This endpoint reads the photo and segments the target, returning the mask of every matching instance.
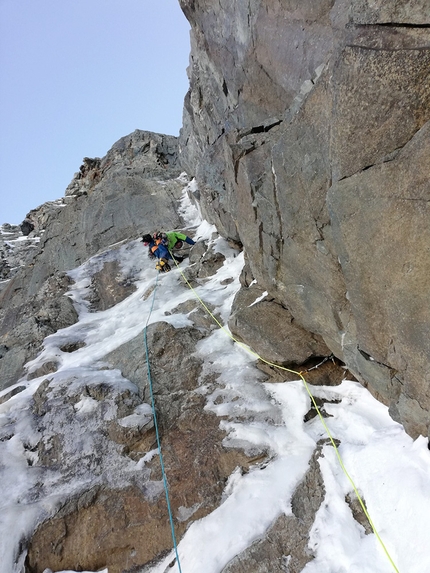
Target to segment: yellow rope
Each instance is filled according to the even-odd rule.
[[[319,408],[302,373],[271,362],[263,358],[246,345],[234,338],[230,331],[225,328],[213,314],[192,286],[180,268],[178,263],[172,254],[174,261],[184,280],[202,306],[217,324],[233,341],[250,354],[268,365],[294,374],[299,376],[303,382],[306,390],[316,410],[326,432],[334,449],[340,465],[343,471],[350,483],[375,535],[382,547],[388,559],[396,572],[400,573],[389,553],[380,536],[377,531],[354,482],[345,467],[336,444],[328,427],[324,420]]]

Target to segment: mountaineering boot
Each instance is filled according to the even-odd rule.
[[[170,265],[168,263],[165,259],[160,259],[156,264],[155,268],[160,272],[169,272],[171,269]]]

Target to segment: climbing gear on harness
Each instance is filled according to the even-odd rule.
[[[165,259],[160,259],[157,263],[155,267],[159,272],[169,272],[171,269],[170,265],[168,263]]]

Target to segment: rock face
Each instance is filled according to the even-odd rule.
[[[292,365],[301,365],[311,358],[316,357],[325,357],[331,355],[330,351],[319,336],[314,335],[294,323],[294,319],[288,310],[272,299],[268,297],[267,291],[263,292],[257,285],[251,283],[251,285],[244,285],[235,298],[229,322],[229,328],[234,335],[253,348],[256,353],[268,361],[285,366]],[[278,337],[274,337],[274,333],[278,333]]]
[[[72,492],[52,516],[42,522],[32,537],[25,564],[29,573],[43,573],[47,567],[56,570],[96,570],[107,565],[112,573],[137,570],[137,566],[149,563],[171,548],[171,534],[158,456],[143,463],[143,455],[157,447],[151,411],[142,336],[106,357],[111,366],[119,367],[133,379],[139,370],[146,373],[138,381],[141,389],[130,383],[120,392],[114,382],[116,369],[99,372],[100,383],[85,383],[84,378],[66,381],[60,387],[51,387],[49,379],[41,384],[33,399],[33,428],[43,438],[37,443],[39,471],[48,476],[50,468],[60,469],[63,475],[78,477],[86,486],[77,493]],[[240,451],[228,450],[221,445],[225,433],[220,429],[218,416],[204,410],[205,396],[193,394],[201,371],[199,361],[191,356],[202,335],[196,328],[176,329],[165,323],[156,323],[148,328],[151,369],[157,381],[156,401],[163,443],[172,509],[180,518],[177,523],[177,535],[181,536],[189,523],[206,515],[219,504],[227,478],[238,465],[247,469],[251,460]],[[137,413],[141,421],[130,426],[123,421]],[[142,460],[139,469],[128,463],[130,459],[136,461]],[[130,368],[129,353],[133,349],[134,365]],[[35,501],[47,493],[34,491]],[[184,480],[184,466],[188,474]]]
[[[27,218],[35,226],[28,238],[31,248],[23,249],[21,240],[12,248],[7,245],[20,234],[20,230],[3,226],[0,245],[0,271],[6,280],[0,293],[0,346],[5,349],[1,358],[0,390],[16,382],[24,374],[23,365],[37,355],[45,336],[76,321],[76,313],[69,299],[61,296],[67,289],[67,279],[64,272],[78,266],[89,257],[115,243],[138,236],[158,227],[172,229],[180,227],[183,222],[175,209],[184,184],[177,179],[181,172],[177,162],[177,141],[175,137],[137,130],[116,143],[103,159],[85,159],[82,167],[69,186],[63,199],[45,204],[29,213]],[[100,309],[116,303],[120,297],[129,294],[131,286],[123,283],[115,287],[106,283],[108,275],[117,274],[115,268],[107,268],[95,280],[95,295]],[[61,288],[54,287],[54,283],[62,284]],[[24,259],[17,259],[21,252]]]
[[[276,303],[287,309],[297,326],[317,337],[379,397],[413,437],[427,432],[430,393],[426,369],[430,356],[428,331],[429,319],[426,284],[430,268],[428,225],[430,188],[429,156],[430,148],[430,44],[428,3],[424,0],[386,3],[363,0],[323,0],[317,3],[274,0],[215,4],[204,0],[179,0],[192,28],[192,48],[189,71],[190,89],[185,99],[184,122],[180,137],[180,159],[189,174],[197,177],[202,212],[224,235],[244,244],[252,276]],[[277,335],[268,343],[274,347]]]
[[[302,367],[310,384],[338,385],[345,376],[345,366],[384,403],[412,436],[426,432],[430,407],[428,278],[430,267],[429,188],[430,116],[430,46],[428,0],[386,3],[381,0],[239,0],[215,3],[205,0],[179,0],[192,28],[190,79],[179,146],[176,138],[138,130],[117,142],[104,158],[85,158],[62,199],[30,211],[22,228],[2,225],[0,237],[0,362],[1,446],[21,464],[19,506],[32,509],[26,531],[16,528],[16,546],[8,549],[17,572],[38,573],[50,570],[96,570],[109,565],[110,573],[142,573],[169,554],[172,544],[151,407],[147,360],[140,326],[116,346],[101,344],[100,353],[81,364],[76,356],[88,350],[86,324],[58,344],[57,354],[41,353],[46,337],[79,321],[70,297],[70,269],[85,268],[85,311],[102,314],[134,298],[142,266],[134,269],[137,240],[144,232],[185,226],[177,204],[183,190],[182,170],[196,177],[195,196],[205,218],[227,239],[218,250],[213,239],[193,245],[183,277],[192,288],[209,284],[222,268],[229,249],[245,250],[246,262],[229,319],[224,307],[203,306],[184,296],[147,328],[150,367],[157,382],[155,397],[176,531],[179,540],[192,523],[220,507],[239,476],[269,468],[274,455],[263,440],[250,445],[238,434],[229,437],[228,429],[242,423],[257,430],[263,421],[274,431],[285,423],[281,406],[268,395],[264,408],[256,397],[266,392],[264,384],[297,380],[297,372],[274,370],[273,364]],[[286,513],[277,514],[269,528],[224,566],[223,573],[300,573],[315,556],[309,545],[310,532],[326,495],[319,459],[329,447],[319,436]],[[231,382],[248,369],[235,362],[227,374],[217,369],[215,323],[208,310],[227,323],[233,335],[266,359],[240,389]],[[370,531],[357,501],[347,495],[345,502],[365,534]],[[312,424],[317,409],[309,403],[297,417],[300,424]],[[221,274],[219,288],[238,287],[236,274]],[[315,401],[327,418],[329,396]],[[69,371],[58,367],[72,352]],[[122,266],[120,253],[127,259],[128,268]],[[173,285],[165,298],[175,297]],[[152,291],[138,299],[147,301]]]
[[[10,287],[17,289],[19,295],[14,299],[8,299],[12,302],[0,310],[1,323],[0,330],[1,347],[3,351],[0,355],[1,372],[0,377],[0,389],[3,389],[18,381],[24,373],[23,368],[24,364],[38,353],[44,338],[60,329],[73,324],[77,319],[77,313],[70,299],[64,296],[70,285],[70,281],[65,273],[55,273],[41,284],[40,289],[31,298],[26,300],[20,297],[20,290],[25,284],[23,277],[29,269],[27,269],[13,279],[4,292],[4,298],[10,297]]]

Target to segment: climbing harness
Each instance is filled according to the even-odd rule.
[[[156,435],[156,438],[162,474],[166,500],[168,511],[172,537],[176,559],[178,565],[179,573],[182,573],[178,551],[174,527],[173,517],[170,502],[167,479],[162,455],[161,444],[155,407],[155,404],[149,358],[149,352],[147,340],[147,329],[150,317],[153,310],[155,299],[155,295],[158,284],[158,275],[157,275],[152,297],[152,302],[144,329],[144,339],[147,367],[147,372],[151,401],[151,405]]]
[[[389,553],[376,529],[374,524],[360,495],[354,482],[347,471],[339,452],[338,448],[332,435],[327,425],[304,377],[302,373],[276,364],[264,359],[250,348],[233,337],[233,336],[220,322],[212,313],[184,275],[177,262],[173,259],[180,272],[182,277],[196,298],[207,312],[221,329],[237,344],[246,351],[269,366],[292,373],[300,377],[318,415],[333,447],[340,466],[352,487],[363,511],[374,533],[389,561],[397,573],[400,573]]]

